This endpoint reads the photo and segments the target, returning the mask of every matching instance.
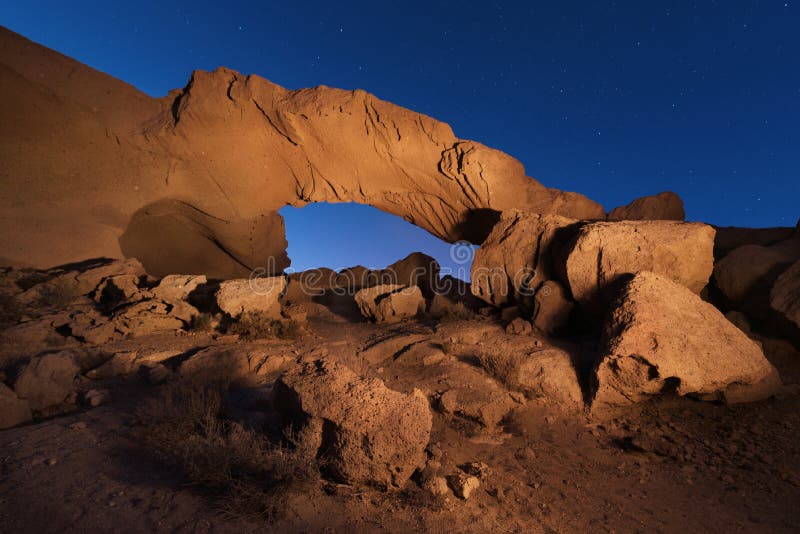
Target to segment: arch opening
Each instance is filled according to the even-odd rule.
[[[283,216],[288,244],[288,254],[292,264],[286,271],[295,272],[324,267],[337,271],[358,265],[371,269],[381,269],[415,252],[426,254],[436,259],[440,266],[442,276],[449,275],[468,282],[474,252],[478,247],[465,242],[452,244],[439,239],[423,229],[408,222],[402,218],[382,211],[369,205],[354,203],[334,203],[320,202],[301,207],[285,206],[278,211]]]

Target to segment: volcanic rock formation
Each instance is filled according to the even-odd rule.
[[[285,205],[302,206],[312,202],[359,202],[395,214],[443,239],[482,242],[502,209],[518,208],[537,213],[555,213],[578,219],[604,219],[603,207],[581,195],[550,189],[527,176],[519,161],[498,150],[457,138],[448,125],[363,92],[320,87],[290,91],[256,75],[247,76],[221,67],[213,72],[195,71],[186,86],[154,99],[122,82],[36,44],[8,30],[0,28],[0,115],[0,156],[5,163],[0,170],[3,263],[46,267],[92,257],[138,257],[150,274],[205,274],[213,278],[234,278],[258,267],[273,275],[288,265],[282,219],[276,211]]]

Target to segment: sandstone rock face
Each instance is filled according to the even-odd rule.
[[[31,421],[32,417],[31,409],[29,403],[25,400],[19,399],[15,393],[0,381],[0,429],[10,428]]]
[[[222,311],[234,318],[238,317],[243,313],[250,313],[257,312],[274,319],[281,318],[280,297],[287,285],[286,278],[282,276],[247,279],[239,279],[222,282],[216,294],[217,304]]]
[[[418,391],[407,395],[388,389],[381,380],[360,377],[340,364],[323,359],[310,361],[283,374],[276,382],[273,401],[276,408],[289,424],[294,424],[303,448],[315,456],[319,455],[326,463],[335,479],[348,484],[368,483],[383,486],[402,486],[415,470],[424,465],[426,457],[424,452],[430,438],[432,419],[427,399]]]
[[[399,216],[448,241],[466,239],[479,244],[486,236],[497,212],[512,208],[590,219],[605,218],[603,207],[581,195],[553,190],[528,177],[521,163],[508,155],[475,142],[458,139],[448,125],[365,93],[322,87],[290,91],[256,75],[246,76],[222,67],[214,72],[195,71],[186,86],[155,100],[124,83],[31,42],[6,29],[0,29],[0,58],[3,64],[0,87],[0,158],[5,163],[0,170],[0,208],[7,217],[0,234],[5,263],[45,266],[96,257],[139,256],[148,270],[159,275],[178,272],[221,278],[245,277],[254,267],[275,275],[287,264],[283,223],[276,210],[287,204],[300,207],[312,202],[360,202]],[[16,187],[21,176],[30,187]]]
[[[663,192],[656,195],[642,197],[635,200],[626,206],[617,207],[610,212],[607,217],[609,221],[632,220],[672,220],[683,221],[685,217],[683,202],[679,196],[672,192]]]
[[[665,391],[673,390],[680,395],[691,395],[703,398],[722,398],[729,402],[741,402],[761,399],[773,394],[781,384],[775,368],[768,362],[759,346],[731,323],[713,306],[703,301],[691,291],[664,276],[642,271],[625,284],[605,330],[605,353],[596,370],[596,387],[593,400],[593,410],[636,402]]]
[[[473,294],[488,303],[497,306],[531,298],[541,283],[555,277],[555,250],[558,244],[565,242],[578,225],[577,221],[554,215],[529,214],[514,210],[503,213],[487,238],[475,253],[471,270],[472,290]]]
[[[581,227],[568,250],[564,267],[563,279],[567,282],[573,296],[588,312],[602,312],[614,289],[614,285],[622,276],[648,271],[663,275],[698,293],[707,285],[713,266],[714,229],[705,224],[664,221],[623,221],[592,223]]]
[[[366,288],[358,291],[355,296],[355,300],[363,316],[379,323],[395,323],[414,316],[425,308],[425,302],[419,287],[415,286],[410,287],[399,285],[380,285],[374,287]]]
[[[20,373],[15,382],[14,387],[15,392],[18,397],[27,401],[32,411],[39,411],[62,403],[74,390],[74,380],[80,370],[71,352],[67,351],[58,353],[49,354],[32,358]]]
[[[800,327],[800,260],[794,264],[782,274],[778,278],[770,293],[770,303],[773,309],[782,314],[791,322]]]

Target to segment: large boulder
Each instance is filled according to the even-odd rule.
[[[170,304],[174,303],[187,301],[190,295],[202,285],[207,283],[206,276],[200,275],[189,275],[171,274],[161,279],[159,283],[152,291],[154,297]]]
[[[32,413],[29,403],[25,400],[21,399],[9,388],[4,383],[0,382],[0,430],[23,424],[32,420]]]
[[[74,381],[80,370],[79,366],[71,350],[34,357],[22,368],[14,384],[14,389],[18,398],[26,400],[33,411],[40,411],[63,403],[74,390]]]
[[[581,195],[550,189],[527,175],[522,163],[507,154],[475,142],[457,138],[447,124],[361,91],[323,87],[289,90],[260,77],[220,68],[213,72],[195,71],[185,86],[155,99],[122,82],[0,27],[0,162],[0,208],[6,217],[0,228],[0,247],[9,263],[39,266],[65,263],[91,257],[139,256],[150,274],[189,273],[223,279],[244,277],[256,267],[275,275],[288,265],[283,222],[277,210],[287,205],[301,207],[314,202],[360,202],[394,214],[448,241],[467,240],[479,244],[489,232],[495,213],[515,206],[532,212],[557,213],[576,218],[605,218],[603,207]],[[19,187],[20,177],[25,177],[27,187]]]
[[[377,273],[380,285],[393,285],[418,286],[426,298],[432,297],[435,288],[438,284],[440,267],[437,261],[432,257],[419,252],[414,252]]]
[[[375,285],[373,271],[361,265],[345,268],[339,271],[336,277],[335,286],[351,294],[360,289],[371,285]]]
[[[291,304],[312,302],[316,298],[322,297],[330,290],[337,287],[337,281],[338,274],[331,269],[322,267],[289,274],[287,286],[285,291],[281,298],[284,303]]]
[[[765,357],[759,345],[725,318],[714,306],[702,300],[690,290],[665,276],[649,272],[640,272],[625,282],[605,329],[604,352],[595,373],[596,381],[592,404],[596,410],[637,402],[665,391],[707,399],[722,399],[730,403],[758,400],[773,394],[780,385],[780,379],[775,369]]]
[[[572,356],[567,352],[557,348],[541,349],[532,344],[528,346],[518,346],[510,347],[503,344],[498,346],[486,345],[478,350],[478,358],[483,368],[510,388],[524,393],[528,398],[540,400],[555,407],[569,411],[583,409],[583,395]]]
[[[264,277],[230,280],[222,282],[216,294],[217,303],[220,309],[235,319],[245,313],[259,313],[269,318],[279,319],[281,315],[280,297],[286,288],[287,282],[285,277],[281,276],[274,277]]]
[[[753,245],[768,246],[792,238],[797,229],[792,227],[753,228],[733,227],[715,227],[716,232],[714,253],[715,259],[719,260],[734,250],[745,245]]]
[[[425,301],[418,286],[388,285],[381,285],[359,290],[354,298],[363,316],[378,323],[395,323],[414,316],[425,309]]]
[[[778,277],[770,293],[770,306],[800,328],[800,261],[798,261]]]
[[[623,276],[645,271],[659,273],[699,294],[707,284],[713,268],[714,229],[706,224],[665,221],[623,221],[593,223],[582,226],[568,248],[562,274],[563,280],[567,282],[573,296],[588,312],[601,313],[615,291],[615,283]]]
[[[577,228],[578,222],[561,216],[532,214],[511,210],[502,213],[499,221],[474,255],[471,271],[472,293],[493,306],[502,306],[510,303],[529,300],[542,282],[555,277],[556,270],[554,260],[558,244],[564,243]]]
[[[683,221],[685,217],[683,202],[677,194],[667,191],[655,195],[642,197],[634,200],[629,205],[617,207],[607,214],[607,220],[611,221],[630,220],[672,220]]]
[[[762,299],[766,302],[769,291],[778,276],[789,266],[800,259],[800,238],[792,238],[767,246],[751,244],[736,248],[715,264],[714,269],[714,278],[716,286],[732,306],[738,306],[750,300],[758,301]],[[752,307],[759,307],[759,302],[751,302]]]
[[[291,425],[302,448],[309,454],[322,459],[333,478],[341,482],[351,484],[373,484],[385,487],[399,487],[407,481],[414,471],[425,464],[425,448],[429,442],[432,425],[432,417],[427,399],[417,390],[408,395],[388,389],[381,380],[360,377],[343,365],[326,359],[306,362],[284,373],[277,381],[274,388],[273,404],[287,425]]]

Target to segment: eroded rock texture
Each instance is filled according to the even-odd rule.
[[[308,362],[283,374],[276,383],[274,391],[274,405],[297,433],[299,444],[310,454],[319,457],[337,480],[348,484],[369,483],[385,486],[401,486],[425,460],[425,448],[428,443],[432,426],[432,417],[427,399],[418,391],[408,395],[388,389],[381,380],[360,377],[344,366],[329,360],[323,359]]]
[[[90,257],[136,255],[151,273],[205,274],[213,278],[241,277],[255,267],[274,275],[288,265],[279,207],[324,201],[364,203],[401,217],[448,241],[465,239],[478,244],[486,237],[499,211],[516,208],[538,213],[555,213],[578,219],[604,219],[603,207],[581,195],[549,189],[527,175],[520,162],[498,150],[457,138],[448,125],[358,90],[351,91],[322,87],[290,91],[258,76],[248,76],[223,68],[210,72],[194,71],[187,85],[161,98],[151,98],[128,85],[4,29],[0,29],[0,113],[4,118],[0,127],[1,188],[0,207],[7,218],[0,228],[3,264],[49,266]]]
[[[706,224],[665,221],[622,221],[593,223],[581,227],[566,256],[563,278],[568,284],[574,298],[588,311],[602,313],[615,290],[614,284],[622,276],[645,271],[657,272],[699,294],[706,285],[713,270],[714,229]]]
[[[641,272],[632,277],[624,286],[605,329],[605,354],[597,367],[593,409],[600,409],[632,403],[666,391],[673,391],[680,395],[693,395],[702,398],[720,398],[730,402],[752,401],[767,397],[775,392],[780,385],[780,379],[775,369],[766,359],[759,345],[725,318],[721,312],[688,289],[659,274]]]
[[[514,302],[522,303],[532,298],[541,284],[555,277],[558,270],[556,266],[556,250],[577,230],[578,221],[556,215],[542,215],[510,210],[503,213],[486,240],[475,253],[471,269],[472,291],[474,295],[495,306],[500,306]]]

